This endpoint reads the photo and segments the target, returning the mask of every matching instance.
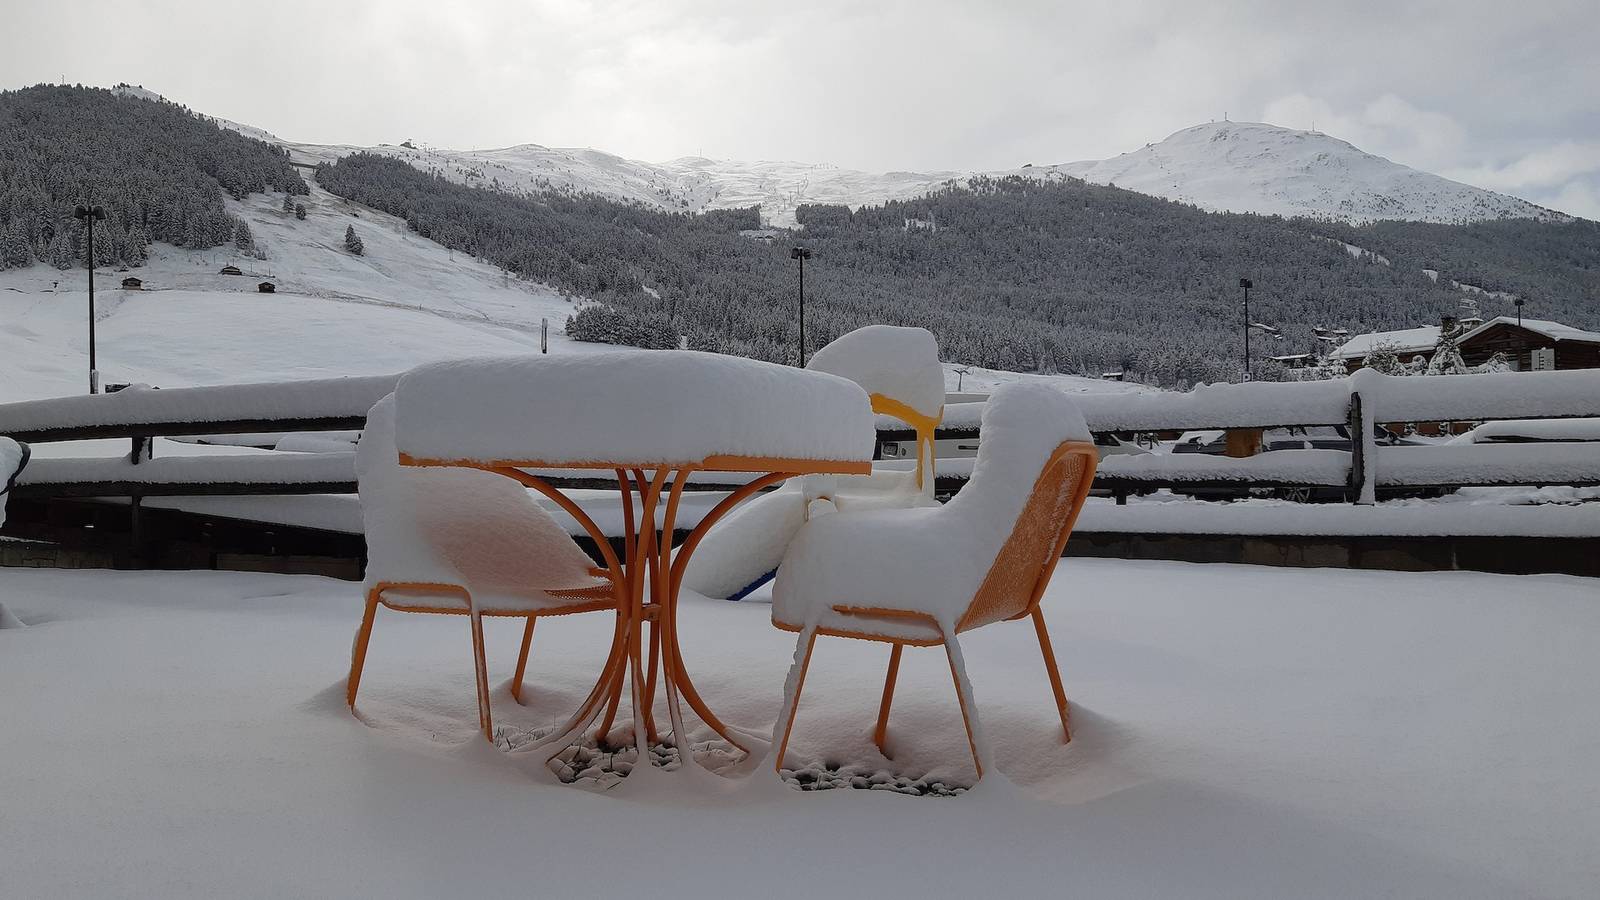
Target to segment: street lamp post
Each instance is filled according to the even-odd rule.
[[[1526,302],[1522,297],[1513,298],[1513,304],[1516,310],[1517,320],[1517,324],[1519,328],[1522,326],[1522,309]]]
[[[791,258],[798,261],[799,271],[799,366],[803,368],[806,363],[806,351],[804,305],[805,300],[804,281],[804,261],[812,257],[812,252],[809,248],[793,247],[791,251]]]
[[[98,205],[87,206],[79,205],[74,210],[73,216],[87,224],[87,251],[89,275],[88,286],[89,383],[89,394],[99,393],[99,377],[97,369],[95,327],[94,283],[95,260],[93,246],[94,222],[104,220],[105,214],[103,207]]]
[[[1252,372],[1250,350],[1250,337],[1249,292],[1253,285],[1252,281],[1247,278],[1239,278],[1239,286],[1243,292],[1244,351],[1244,380],[1249,381],[1252,377]]]

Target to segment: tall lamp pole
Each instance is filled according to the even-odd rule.
[[[89,380],[89,394],[99,393],[99,378],[96,359],[94,285],[95,260],[93,246],[94,222],[104,220],[105,214],[103,207],[98,205],[87,206],[79,205],[74,210],[73,216],[87,224],[87,250],[89,274],[88,287]]]
[[[1252,377],[1252,371],[1250,349],[1250,337],[1249,292],[1253,285],[1252,281],[1247,278],[1240,278],[1239,285],[1243,292],[1244,352],[1244,380],[1249,381]]]
[[[1517,320],[1517,324],[1519,328],[1522,326],[1522,309],[1526,302],[1521,296],[1513,299],[1513,304],[1516,310]]]
[[[809,248],[793,247],[791,251],[791,258],[798,261],[799,267],[799,366],[803,368],[806,363],[806,351],[804,305],[805,300],[804,281],[804,261],[812,257],[812,252]]]

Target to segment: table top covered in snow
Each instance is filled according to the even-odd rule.
[[[858,385],[838,376],[733,357],[687,351],[665,351],[614,356],[525,356],[452,361],[421,366],[403,375],[397,388],[397,445],[403,459],[411,463],[594,468],[685,466],[710,469],[864,473],[869,471],[876,436],[867,393]]]

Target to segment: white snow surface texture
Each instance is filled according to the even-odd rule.
[[[381,581],[460,585],[469,589],[479,609],[524,609],[553,604],[543,590],[586,587],[600,582],[589,574],[590,560],[551,516],[531,498],[525,488],[507,477],[477,470],[436,467],[414,468],[400,466],[394,443],[394,401],[391,396],[379,402],[369,414],[368,426],[358,447],[357,464],[368,557],[365,585],[369,590]],[[428,595],[426,605],[460,605],[459,598]]]
[[[858,384],[870,394],[879,394],[905,404],[924,416],[938,417],[945,403],[944,374],[939,358],[937,341],[931,332],[923,328],[880,325],[869,325],[842,335],[816,352],[807,363],[807,368],[844,377]]]
[[[5,491],[22,460],[22,448],[16,441],[0,436],[0,491]],[[4,525],[6,514],[6,502],[10,492],[0,493],[0,525]]]
[[[396,390],[399,450],[419,459],[540,462],[555,466],[614,462],[645,466],[697,464],[716,455],[869,462],[876,437],[868,397],[858,385],[840,377],[741,358],[689,351],[662,351],[613,356],[525,356],[441,362],[422,366],[403,375]]]
[[[830,609],[834,604],[914,610],[932,615],[950,633],[972,599],[1013,528],[1046,461],[1062,442],[1092,440],[1073,399],[1044,385],[1019,383],[1000,387],[986,404],[981,427],[984,436],[969,484],[943,507],[899,510],[873,510],[816,517],[798,532],[780,566],[773,590],[773,619],[790,625],[840,627],[883,633],[926,635],[927,627],[843,617]]]

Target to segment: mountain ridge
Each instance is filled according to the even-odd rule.
[[[655,164],[592,148],[560,148],[529,142],[478,150],[456,150],[410,142],[370,146],[292,142],[255,127],[217,118],[217,124],[283,146],[297,162],[313,165],[362,151],[390,156],[453,181],[524,195],[548,191],[595,194],[684,213],[759,205],[764,225],[794,228],[799,205],[842,204],[853,208],[921,197],[949,183],[964,184],[973,178],[1017,175],[1041,180],[1080,179],[1190,204],[1208,211],[1304,217],[1359,225],[1377,221],[1411,221],[1456,224],[1519,218],[1564,222],[1574,217],[1519,198],[1458,182],[1372,154],[1334,136],[1262,123],[1222,121],[1189,126],[1144,147],[1108,158],[977,172],[955,170],[868,172],[829,164],[784,160],[728,160],[686,155]]]

